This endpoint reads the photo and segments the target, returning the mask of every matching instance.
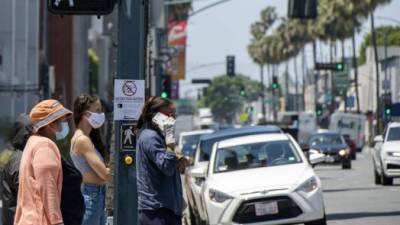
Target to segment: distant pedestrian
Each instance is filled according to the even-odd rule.
[[[2,192],[2,225],[13,225],[17,203],[17,199],[19,182],[19,170],[22,152],[25,147],[26,143],[32,132],[32,128],[30,120],[28,115],[22,114],[17,120],[14,124],[12,145],[12,149],[13,151],[9,160],[5,166],[3,171],[2,184],[3,185]]]
[[[41,102],[34,106],[30,113],[30,118],[33,125],[33,133],[29,138],[22,155],[19,172],[19,187],[17,205],[15,220],[15,225],[46,225],[63,224],[63,219],[60,208],[61,202],[61,193],[63,179],[62,172],[61,155],[55,141],[63,139],[68,135],[69,127],[65,118],[73,113],[69,110],[64,108],[62,104],[55,100],[50,99]]]
[[[102,110],[102,106],[100,100],[97,96],[82,94],[74,102],[74,119],[76,130],[71,141],[71,158],[76,166],[83,176],[83,193],[86,207],[83,221],[83,225],[104,225],[106,221],[105,214],[105,185],[109,177],[110,172],[106,165],[109,155],[103,143],[100,133],[100,129],[103,125],[105,121],[105,116]]]
[[[177,157],[174,151],[175,147],[175,143],[166,144],[165,132],[163,132],[163,124],[157,124],[153,122],[155,117],[159,113],[171,120],[175,119],[175,107],[172,101],[165,98],[155,97],[151,97],[146,103],[144,107],[137,126],[139,136],[137,143],[137,175],[138,195],[139,225],[180,225],[182,216],[183,206],[183,199],[180,172],[183,172],[189,162],[184,158]]]

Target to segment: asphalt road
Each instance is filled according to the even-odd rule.
[[[328,225],[400,225],[400,179],[394,179],[394,186],[383,186],[374,184],[371,149],[364,149],[363,153],[357,154],[357,160],[353,161],[353,168],[350,170],[342,170],[340,165],[318,165],[315,170],[321,179],[323,186]]]

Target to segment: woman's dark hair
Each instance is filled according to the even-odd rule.
[[[14,124],[13,133],[12,145],[15,150],[22,150],[24,149],[27,142],[32,133],[33,129],[33,127],[30,121],[30,119],[28,115],[23,114],[19,116],[17,120]]]
[[[144,106],[140,117],[138,121],[137,128],[137,130],[142,130],[140,129],[144,128],[145,124],[151,124],[153,117],[162,109],[170,106],[174,104],[172,101],[166,98],[158,97],[150,97],[147,101]]]
[[[74,100],[74,113],[73,111],[75,127],[76,125],[76,128],[82,119],[84,114],[84,113],[88,111],[89,110],[91,105],[95,103],[96,101],[100,100],[98,96],[94,95],[84,94],[82,94]],[[109,152],[106,148],[102,140],[102,136],[100,131],[100,127],[99,129],[92,129],[89,136],[92,142],[95,147],[99,152],[104,159],[106,163],[109,161]]]

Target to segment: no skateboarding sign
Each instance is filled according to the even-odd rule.
[[[145,96],[145,85],[144,80],[128,80],[116,79],[114,86],[114,120],[118,121],[119,120],[138,120],[139,117],[144,104]]]

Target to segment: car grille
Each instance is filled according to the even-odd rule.
[[[242,224],[243,223],[252,223],[270,221],[276,220],[287,219],[296,217],[302,213],[302,211],[296,203],[290,198],[286,196],[280,196],[282,197],[265,198],[246,201],[242,203],[236,212],[233,218],[233,222]],[[255,209],[255,203],[261,203],[268,201],[277,201],[279,213],[272,215],[256,216]]]
[[[392,164],[387,164],[387,168],[388,170],[391,169],[400,169],[400,165]]]

